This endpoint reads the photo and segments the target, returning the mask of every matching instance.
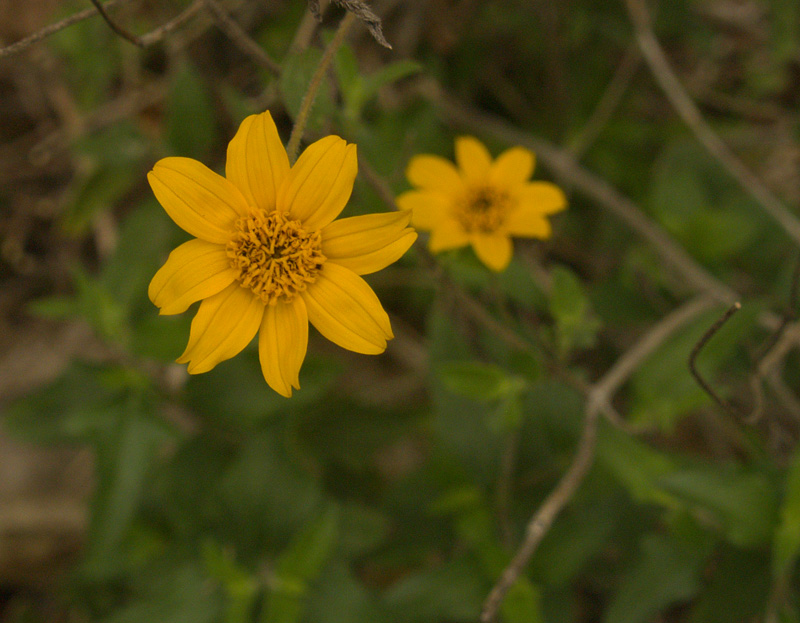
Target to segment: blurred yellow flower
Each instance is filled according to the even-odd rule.
[[[429,250],[435,253],[471,244],[478,258],[489,268],[498,272],[506,268],[512,257],[511,237],[549,238],[552,228],[546,216],[567,208],[565,194],[556,186],[548,182],[528,181],[534,169],[534,153],[522,147],[509,148],[493,161],[486,147],[474,137],[458,137],[455,142],[456,166],[443,158],[433,155],[419,155],[412,158],[406,170],[407,179],[416,189],[399,195],[397,202],[401,209],[412,211],[411,224],[419,230],[430,231]]]
[[[240,352],[258,332],[261,369],[269,386],[289,398],[293,387],[299,389],[299,372],[307,350],[309,320],[323,336],[346,349],[365,354],[380,354],[393,336],[388,317],[374,292],[360,276],[377,271],[399,259],[417,238],[406,212],[358,216],[336,220],[350,197],[357,171],[356,146],[330,135],[309,146],[292,167],[269,112],[246,118],[228,147],[225,178],[189,158],[172,157],[159,160],[147,177],[156,197],[174,222],[195,238],[174,249],[149,286],[149,297],[162,314],[179,314],[196,301],[202,301],[191,326],[188,346],[177,362],[188,363],[189,374],[206,372]]]

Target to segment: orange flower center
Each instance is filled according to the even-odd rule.
[[[510,199],[506,192],[490,186],[481,186],[468,190],[463,200],[458,206],[456,212],[456,217],[467,232],[477,232],[490,233],[496,231],[501,225],[507,212]]]
[[[227,244],[227,253],[232,267],[237,270],[237,279],[243,287],[249,288],[268,305],[273,305],[280,301],[289,302],[316,280],[316,276],[326,259],[321,250],[321,232],[306,232],[299,221],[289,219],[288,215],[277,211],[270,212],[254,211],[249,216],[238,219],[235,225],[236,232]]]

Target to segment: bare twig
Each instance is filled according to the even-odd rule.
[[[355,20],[354,14],[348,12],[341,22],[334,36],[328,45],[311,79],[307,90],[304,96],[287,145],[287,152],[289,156],[290,162],[294,163],[297,158],[300,144],[307,120],[318,90],[337,50],[343,42],[347,32]]]
[[[800,222],[772,192],[756,177],[719,137],[706,122],[701,113],[674,73],[665,54],[653,32],[650,19],[644,0],[625,0],[633,23],[639,47],[656,80],[675,109],[710,154],[716,158],[728,172],[741,186],[785,231],[795,242],[800,243]]]
[[[158,42],[182,25],[189,19],[199,12],[202,5],[201,0],[196,0],[183,11],[171,20],[165,23],[151,31],[141,36],[140,39],[146,48]]]
[[[698,355],[708,342],[735,313],[741,309],[741,304],[735,301],[726,311],[701,337],[692,349],[688,362],[690,371],[696,381],[711,398],[721,407],[738,418],[744,419],[745,416],[737,409],[720,396],[701,375],[697,369],[696,362]]]
[[[140,38],[119,25],[112,19],[103,6],[98,0],[90,0],[96,8],[98,12],[111,29],[111,30],[124,39],[130,42],[138,47],[143,48],[144,44]]]
[[[0,59],[21,52],[36,43],[74,24],[95,16],[99,14],[96,8],[91,8],[76,13],[53,24],[49,25],[34,33],[12,44],[0,49]],[[110,8],[116,5],[123,4],[132,0],[109,0],[102,6],[105,8]]]
[[[610,404],[612,396],[643,362],[671,335],[686,323],[713,305],[714,300],[707,296],[701,296],[690,301],[662,319],[637,341],[635,345],[623,354],[609,370],[595,383],[584,390],[586,401],[584,426],[575,456],[569,468],[557,485],[529,521],[523,542],[489,594],[483,605],[481,616],[481,623],[491,623],[496,618],[497,612],[506,594],[518,579],[557,516],[570,500],[586,475],[593,461],[596,441],[598,415],[614,410]]]
[[[244,53],[272,73],[278,75],[281,70],[280,65],[267,54],[265,50],[248,35],[228,14],[216,0],[202,0],[219,27],[234,43]]]

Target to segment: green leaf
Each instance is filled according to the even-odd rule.
[[[800,553],[800,448],[797,448],[786,473],[783,498],[780,509],[778,526],[775,532],[772,545],[773,559],[773,576],[777,578],[786,574],[794,563]]]
[[[176,71],[171,75],[166,107],[166,137],[170,152],[197,159],[202,159],[208,154],[216,136],[215,120],[212,101],[207,87],[201,75],[190,61],[186,60],[180,63]]]
[[[641,544],[640,558],[624,578],[603,619],[604,623],[648,623],[670,605],[690,599],[700,588],[702,558],[690,551],[684,551],[679,548],[667,537],[651,535],[645,538]]]
[[[322,55],[321,51],[315,48],[309,48],[298,53],[293,53],[286,59],[280,81],[280,88],[284,103],[291,116],[296,119],[313,75],[318,65]],[[308,129],[320,131],[335,109],[330,90],[329,80],[325,76],[318,90],[308,118]]]
[[[666,474],[657,479],[659,486],[688,503],[704,517],[711,517],[731,543],[741,547],[753,547],[760,546],[770,541],[776,524],[778,495],[775,484],[765,473],[732,466],[703,465]]]
[[[507,396],[519,390],[520,383],[525,383],[518,379],[510,378],[504,370],[496,365],[473,361],[454,362],[443,363],[439,368],[439,373],[445,387],[456,394],[477,400],[488,401],[497,400]]]
[[[505,623],[544,623],[542,609],[540,592],[526,577],[521,576],[510,588],[500,608],[502,619]]]
[[[552,280],[549,303],[549,310],[556,323],[558,348],[560,353],[565,356],[574,349],[581,349],[593,346],[601,323],[592,313],[589,300],[584,292],[582,284],[572,271],[562,266],[556,266],[551,273]]]

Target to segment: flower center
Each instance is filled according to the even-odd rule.
[[[490,233],[496,231],[502,223],[508,209],[509,197],[507,193],[490,186],[482,186],[468,190],[463,201],[458,207],[456,216],[459,221],[466,231]]]
[[[236,278],[242,286],[250,289],[268,305],[273,305],[280,301],[289,302],[316,280],[316,276],[326,259],[321,250],[321,234],[317,232],[306,232],[299,221],[289,219],[287,215],[277,211],[270,212],[254,211],[249,216],[238,219],[235,224],[236,230],[226,249],[232,267],[237,270]]]

